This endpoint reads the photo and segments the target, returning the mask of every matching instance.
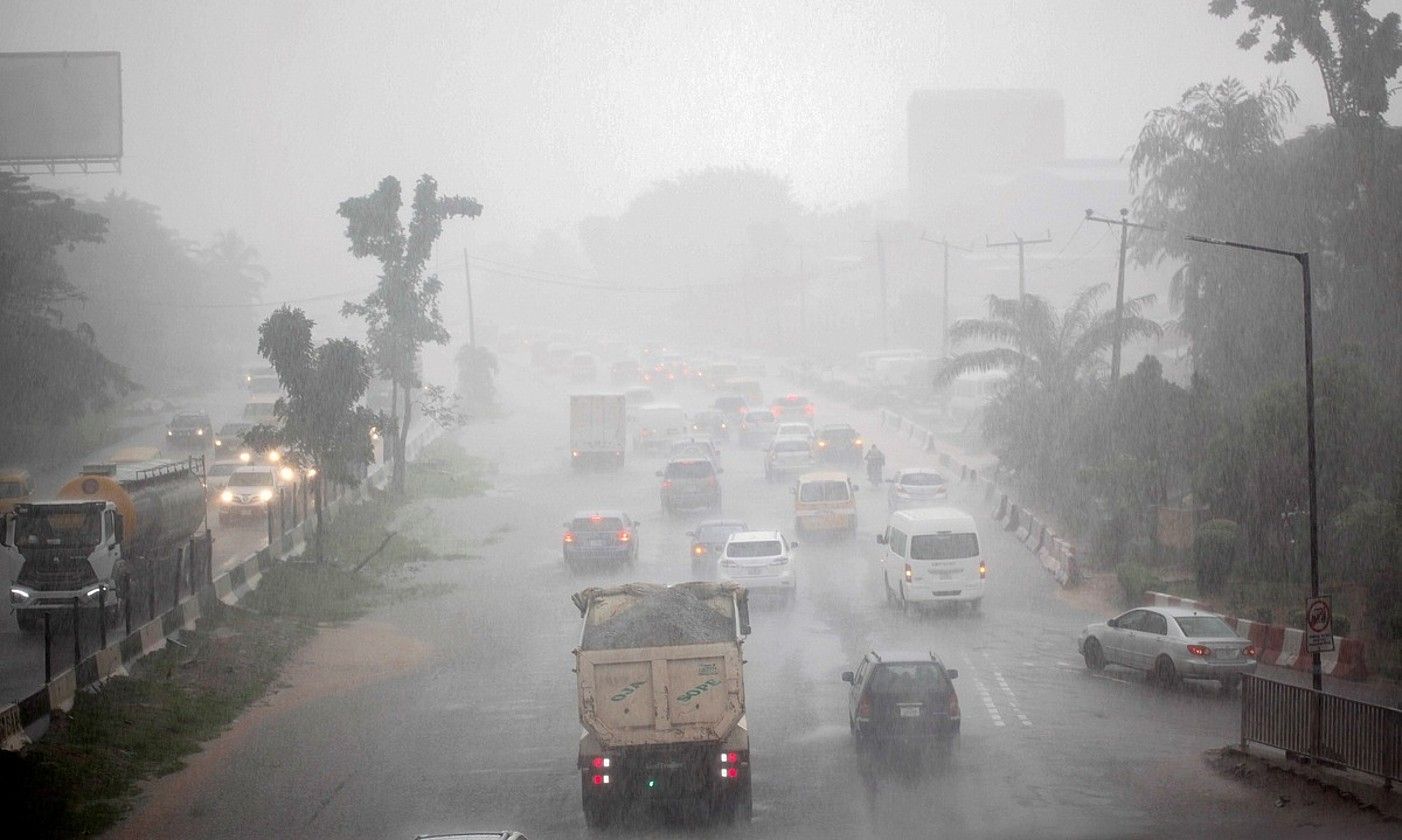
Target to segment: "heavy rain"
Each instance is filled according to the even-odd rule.
[[[844,838],[1395,837],[1402,807],[1402,275],[1402,141],[1389,103],[1402,89],[1402,3],[1397,0],[538,0],[243,0],[0,0],[0,574],[0,825],[20,838]]]

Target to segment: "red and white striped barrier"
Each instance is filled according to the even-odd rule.
[[[1312,670],[1312,657],[1308,651],[1304,630],[1242,619],[1224,614],[1224,619],[1240,636],[1249,640],[1257,646],[1259,663],[1307,672]],[[1334,651],[1321,654],[1322,672],[1335,678],[1362,681],[1369,677],[1366,661],[1366,646],[1362,640],[1339,636],[1334,636]],[[1158,592],[1145,592],[1145,604],[1149,606],[1171,606],[1217,613],[1209,603]]]

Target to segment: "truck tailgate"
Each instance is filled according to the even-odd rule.
[[[577,651],[580,713],[582,723],[606,746],[612,747],[719,740],[725,737],[745,713],[739,644],[721,643],[613,650]]]

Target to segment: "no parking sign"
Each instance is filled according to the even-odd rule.
[[[1332,652],[1334,648],[1334,639],[1332,625],[1332,609],[1328,596],[1321,596],[1307,599],[1306,618],[1307,650],[1311,653]]]

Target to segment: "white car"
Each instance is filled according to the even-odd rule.
[[[1241,638],[1219,615],[1181,607],[1143,607],[1130,610],[1106,621],[1089,625],[1081,632],[1078,647],[1089,671],[1101,671],[1109,664],[1145,671],[1161,687],[1171,688],[1184,678],[1218,681],[1224,691],[1233,691],[1240,685],[1241,675],[1255,672],[1258,652],[1249,640]]]
[[[718,573],[721,580],[739,583],[751,591],[770,590],[780,592],[790,603],[796,598],[797,572],[793,558],[793,551],[799,544],[786,539],[778,530],[765,531],[745,531],[733,534],[727,540],[718,562]]]
[[[764,470],[766,479],[772,482],[783,478],[813,470],[816,464],[810,438],[778,436],[772,441],[766,451],[764,459]]]
[[[897,471],[891,479],[888,491],[888,510],[893,511],[912,508],[930,507],[947,499],[947,489],[945,480],[941,474],[928,468],[908,468]]]
[[[281,485],[276,469],[271,466],[253,466],[243,465],[231,473],[218,497],[221,525],[237,518],[262,518],[276,501]]]

